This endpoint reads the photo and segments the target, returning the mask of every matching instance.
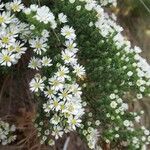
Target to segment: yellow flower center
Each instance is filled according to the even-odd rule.
[[[0,16],[0,24],[4,22],[4,20],[5,20],[3,16]]]
[[[58,105],[58,101],[56,99],[53,103],[56,108]]]
[[[42,48],[42,45],[40,43],[36,43],[35,47],[38,48]]]
[[[13,11],[16,12],[20,10],[19,5],[17,4],[13,4],[12,7]]]
[[[59,71],[59,75],[62,76],[66,75],[65,74],[64,71]]]
[[[13,51],[14,50],[14,46],[9,46],[8,49],[8,51]]]
[[[62,91],[62,96],[65,97],[69,96],[68,95],[68,93],[64,91],[63,93]]]
[[[7,44],[9,43],[9,38],[7,36],[2,38],[2,43]]]
[[[76,119],[72,119],[71,123],[74,125],[77,123]]]
[[[3,59],[5,62],[10,62],[11,58],[9,57],[11,56],[5,55],[4,54]]]
[[[16,48],[17,53],[18,51],[19,53],[21,49],[18,45]]]

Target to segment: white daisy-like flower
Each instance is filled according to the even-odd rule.
[[[32,79],[29,85],[30,85],[30,90],[33,92],[38,92],[39,90],[42,91],[44,90],[44,82],[42,78],[38,76],[36,76],[36,77]]]
[[[61,66],[56,73],[56,75],[58,78],[59,79],[63,81],[68,78],[70,77],[67,75],[69,73],[69,69],[67,67],[63,66]]]
[[[91,149],[95,149],[98,141],[99,134],[98,130],[90,127],[90,131],[89,129],[90,132],[88,136],[87,135],[88,145]]]
[[[75,73],[79,78],[83,78],[85,75],[85,71],[84,67],[79,65],[78,63],[77,65],[73,66],[74,70],[73,73]]]
[[[70,115],[67,122],[68,122],[70,130],[71,129],[72,130],[76,130],[76,128],[80,126],[82,121],[81,120],[81,119],[75,116],[75,117],[72,115]]]
[[[15,47],[14,48],[14,52],[18,53],[17,54],[17,55],[21,55],[24,54],[27,49],[28,48],[24,47],[24,43],[19,42],[21,41],[16,41],[14,45]]]
[[[69,91],[69,89],[64,89],[60,90],[60,93],[58,94],[60,99],[61,99],[65,101],[68,100],[66,101],[70,101],[72,99],[72,95]]]
[[[15,38],[5,31],[1,31],[0,36],[0,45],[5,48],[7,48],[11,43],[13,46],[16,40]]]
[[[45,91],[44,92],[45,96],[50,99],[54,98],[56,94],[56,91],[55,90],[50,88],[50,86],[47,86]]]
[[[29,40],[29,42],[32,49],[33,47],[33,51],[38,54],[40,55],[43,53],[41,52],[46,52],[48,47],[47,42],[46,44],[47,39],[43,38],[40,38],[36,37],[36,39],[33,39]]]
[[[28,67],[32,69],[40,70],[39,69],[41,68],[41,60],[38,58],[32,57],[30,60]]]
[[[73,53],[77,53],[78,49],[77,47],[76,49],[77,44],[73,42],[75,41],[72,40],[67,40],[65,43],[66,48],[67,47],[66,51],[67,50]]]
[[[49,84],[50,84],[52,89],[57,91],[63,89],[64,86],[62,81],[55,76],[49,79]]]
[[[61,29],[61,33],[64,37],[65,36],[66,39],[73,40],[76,38],[75,31],[72,27],[70,27],[67,25],[65,26]]]
[[[74,64],[74,60],[75,56],[74,53],[70,52],[65,50],[66,51],[62,51],[62,61],[63,59],[65,64],[70,64],[68,63],[73,64]]]
[[[82,87],[78,87],[80,86],[76,83],[69,86],[70,93],[71,91],[73,93],[75,97],[80,98],[82,93],[81,88]]]
[[[44,57],[43,57],[41,61],[41,65],[47,67],[48,65],[48,67],[52,66],[52,62],[51,64],[52,60],[46,56]]]
[[[113,100],[110,104],[111,109],[112,108],[116,108],[117,107],[117,103],[114,101]]]
[[[43,23],[48,24],[49,22],[53,24],[55,22],[55,18],[53,14],[54,13],[51,13],[49,8],[45,6],[43,6],[37,9],[37,14],[36,12],[35,18],[40,22],[45,22]]]
[[[64,132],[63,133],[63,128],[59,126],[54,126],[54,130],[52,132],[52,136],[54,136],[56,140],[61,137],[63,136]]]
[[[31,4],[30,7],[31,11],[37,11],[38,7],[39,6],[35,4]]]
[[[6,24],[9,24],[11,22],[12,18],[11,14],[9,13],[11,12],[7,12],[3,11],[4,12],[0,13],[0,25],[4,26],[5,28]]]
[[[2,50],[0,54],[0,64],[3,66],[8,66],[9,67],[16,62],[15,57],[15,55],[11,53],[7,52],[9,51],[3,50]]]
[[[23,10],[24,6],[21,1],[22,0],[12,0],[14,1],[10,3],[10,8],[15,12],[21,12],[19,11]]]
[[[58,16],[59,21],[62,23],[66,23],[67,21],[67,16],[62,13],[61,12]]]

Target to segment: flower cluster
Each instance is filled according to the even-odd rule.
[[[9,124],[1,120],[0,121],[0,142],[2,145],[6,145],[11,143],[12,142],[16,140],[16,135],[14,135],[15,130],[16,132],[16,127],[13,125],[10,126]]]
[[[46,52],[49,51],[49,45],[48,45],[50,33],[44,29],[41,34],[41,37],[37,37],[33,39],[29,40],[30,47],[34,50],[33,51],[37,56],[30,59],[29,68],[36,69],[36,70],[43,69],[48,70],[52,67],[56,67],[57,71],[51,74],[44,74],[43,73],[44,77],[38,74],[31,80],[30,85],[30,89],[31,91],[39,94],[44,100],[42,103],[43,108],[40,108],[40,112],[35,122],[36,122],[35,126],[37,127],[38,131],[38,135],[41,136],[41,143],[45,142],[51,145],[53,143],[54,143],[52,139],[56,139],[61,138],[63,134],[71,131],[75,131],[77,128],[81,126],[81,118],[84,113],[84,109],[82,104],[81,95],[82,93],[81,88],[77,82],[77,78],[79,79],[83,79],[85,75],[85,70],[83,66],[79,65],[76,55],[78,51],[77,45],[75,41],[76,37],[75,30],[71,26],[65,25],[61,28],[60,33],[62,41],[61,41],[64,46],[65,48],[59,51],[60,57],[55,65],[54,60],[49,58],[47,54],[45,57]],[[67,18],[62,12],[58,16],[58,20],[60,24],[67,22]],[[40,115],[44,115],[43,119]],[[46,125],[44,124],[45,120],[47,123]],[[48,24],[45,21],[44,24]],[[65,40],[64,45],[63,43],[64,39]]]
[[[140,129],[136,128],[135,122],[139,122],[140,116],[135,113],[128,112],[128,104],[124,102],[123,97],[126,97],[131,94],[135,96],[134,100],[137,99],[141,99],[145,95],[149,96],[150,92],[149,84],[150,74],[150,67],[146,60],[142,58],[139,54],[142,50],[136,46],[132,48],[130,41],[126,40],[122,34],[123,29],[116,22],[116,18],[113,14],[112,16],[108,15],[100,5],[98,5],[98,2],[94,0],[78,0],[81,2],[74,1],[69,3],[72,7],[76,7],[76,11],[80,11],[81,14],[77,17],[82,18],[84,15],[83,9],[87,10],[86,15],[88,21],[84,20],[82,25],[84,28],[78,30],[81,35],[78,36],[78,39],[82,41],[79,46],[84,49],[85,45],[92,48],[93,53],[90,51],[82,52],[81,56],[85,55],[84,60],[87,60],[87,75],[90,81],[92,80],[92,84],[88,83],[85,91],[87,94],[92,91],[95,94],[90,94],[92,98],[87,100],[90,106],[88,107],[94,107],[93,110],[96,109],[95,117],[99,118],[101,122],[103,121],[101,128],[105,127],[101,133],[104,140],[109,143],[111,140],[111,145],[117,138],[122,139],[123,143],[126,143],[126,147],[133,149],[139,149],[143,146],[149,144],[147,138]],[[130,136],[134,138],[142,136],[145,137],[145,141],[140,140],[136,146],[132,144]],[[107,122],[109,128],[115,126],[118,132],[115,132],[113,128],[110,132],[105,131],[106,126],[105,122]],[[86,36],[92,36],[94,40],[90,41],[84,40],[82,37],[86,31]],[[95,96],[97,99],[97,93],[102,93],[100,96],[100,100],[95,101]],[[127,131],[127,136],[120,136]],[[110,96],[108,99],[104,98],[110,94]],[[79,23],[77,19],[75,19],[76,24]],[[92,85],[94,81],[96,88]],[[75,28],[80,28],[77,24]],[[100,112],[104,112],[103,116]],[[104,120],[104,113],[106,117]],[[73,10],[72,13],[76,13]],[[99,117],[96,117],[98,115],[99,113]],[[72,10],[70,9],[68,12]],[[114,92],[113,94],[110,92]],[[95,66],[95,68],[92,67]]]
[[[14,64],[16,64],[21,57],[25,52],[28,49],[25,47],[26,39],[30,33],[28,28],[29,28],[27,24],[26,23],[22,23],[15,15],[16,13],[21,11],[23,8],[24,7],[22,3],[21,5],[21,1],[17,1],[15,0],[15,1],[4,4],[1,4],[0,17],[0,65],[9,67]]]

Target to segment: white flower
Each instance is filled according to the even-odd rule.
[[[69,0],[70,3],[74,3],[76,1],[74,0]]]
[[[14,46],[14,51],[20,54],[24,54],[27,49],[27,48],[22,46],[24,46],[24,43],[19,42],[21,41],[16,41],[14,45],[15,47]]]
[[[114,101],[113,100],[110,104],[111,108],[116,108],[117,107],[117,103]]]
[[[9,35],[11,34],[6,32],[8,31],[3,30],[2,32],[1,30],[0,36],[0,40],[1,38],[0,43],[1,47],[6,48],[11,44],[14,45],[14,43],[16,39],[11,35]]]
[[[36,39],[33,39],[29,40],[29,42],[32,49],[33,47],[33,51],[38,54],[40,55],[43,53],[41,52],[46,52],[47,50],[45,49],[49,47],[48,46],[46,42],[48,40],[45,38],[40,38],[36,37]]]
[[[52,135],[56,138],[54,139],[59,139],[57,138],[62,137],[64,132],[63,133],[63,128],[62,128],[59,126],[54,126],[54,130],[52,131]]]
[[[142,99],[144,97],[142,96],[144,95],[140,94],[135,95],[137,96],[137,99]]]
[[[9,12],[4,12],[4,10],[1,14],[0,12],[0,25],[5,26],[5,25],[10,23],[12,18],[13,17],[11,17]]]
[[[52,60],[46,56],[42,58],[41,62],[42,66],[52,66],[51,61],[52,63]]]
[[[75,41],[72,40],[67,40],[65,43],[66,48],[67,47],[66,51],[67,50],[73,53],[77,53],[78,49],[77,47],[76,49],[77,44],[73,42]]]
[[[43,91],[44,87],[43,79],[40,77],[36,76],[36,77],[32,79],[29,85],[30,85],[30,90],[33,92],[37,92],[40,91],[38,90]]]
[[[74,70],[73,73],[75,73],[79,78],[83,78],[85,75],[85,71],[84,67],[79,65],[78,63],[77,65],[73,66]]]
[[[80,119],[77,117],[75,116],[74,118],[71,114],[70,117],[68,119],[69,128],[72,130],[72,129],[75,130],[76,130],[76,127],[79,127],[81,124],[81,119]]]
[[[29,63],[28,67],[34,69],[39,70],[41,67],[41,60],[38,58],[32,57]]]
[[[130,125],[130,121],[128,120],[126,120],[123,122],[124,126],[129,127]]]
[[[130,71],[126,74],[130,77],[134,74],[132,73],[134,72]]]
[[[89,130],[90,133],[87,135],[88,146],[92,149],[95,149],[96,147],[96,145],[98,141],[99,133],[97,129],[91,128]]]
[[[71,39],[74,40],[76,38],[75,31],[72,27],[70,27],[67,25],[65,26],[61,29],[61,33],[64,37],[65,35],[65,38],[71,40]]]
[[[35,18],[40,22],[45,22],[43,23],[48,24],[50,22],[51,23],[56,22],[54,20],[55,18],[53,14],[51,13],[49,8],[45,6],[43,6],[39,8],[38,7],[37,12]]]
[[[59,91],[61,92],[58,94],[60,99],[66,100],[69,101],[72,99],[72,95],[70,94],[69,89],[64,89]]]
[[[39,6],[35,4],[31,4],[30,7],[31,11],[37,11],[38,7]]]
[[[45,96],[49,98],[50,99],[55,97],[56,91],[52,89],[48,86],[46,87],[46,91],[44,91]]]
[[[52,89],[57,91],[63,89],[64,86],[62,81],[55,76],[51,78],[50,77],[49,82],[52,87],[51,86]]]
[[[63,59],[65,64],[71,63],[69,64],[74,64],[74,57],[75,57],[74,53],[67,51],[62,51],[62,61]]]
[[[94,0],[88,0],[86,6],[85,4],[85,9],[88,9],[86,10],[91,11],[97,4],[95,3],[98,3]]]
[[[2,50],[0,54],[0,65],[4,66],[8,66],[9,67],[16,62],[15,59],[15,55],[8,52],[9,51],[3,50]]]
[[[68,78],[70,77],[67,75],[69,73],[69,69],[67,67],[63,66],[62,65],[56,73],[56,77],[57,76],[59,80],[63,81]]]
[[[79,85],[77,83],[75,84],[70,85],[69,89],[71,93],[72,92],[73,93],[75,97],[80,98],[82,93],[81,88],[80,86],[79,88]]]
[[[54,114],[50,121],[52,121],[50,122],[54,125],[58,125],[61,120],[61,118],[56,114]]]
[[[12,0],[14,1],[10,3],[10,5],[11,9],[15,12],[20,12],[24,7],[24,6],[21,2],[21,0]]]
[[[67,21],[67,16],[62,13],[61,12],[58,16],[59,21],[62,23],[66,23]]]
[[[116,97],[116,95],[115,94],[111,94],[109,97],[111,98],[109,99],[115,99]]]

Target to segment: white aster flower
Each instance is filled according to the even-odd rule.
[[[82,121],[81,120],[81,119],[75,116],[75,117],[72,115],[70,115],[68,119],[69,128],[72,130],[76,130],[77,129],[75,128],[80,126]]]
[[[75,73],[79,78],[83,78],[85,75],[85,71],[84,67],[79,65],[78,63],[77,65],[73,66],[74,70],[73,73]]]
[[[70,93],[71,91],[73,93],[75,97],[80,98],[82,93],[81,88],[82,87],[78,87],[80,86],[76,83],[69,86]]]
[[[38,90],[43,91],[44,87],[44,83],[42,82],[44,82],[42,78],[38,76],[36,76],[36,77],[32,79],[29,85],[30,85],[30,90],[33,92],[37,92],[40,91]]]
[[[32,57],[30,61],[28,66],[29,68],[39,70],[41,67],[41,60],[38,58]]]
[[[67,21],[67,16],[62,13],[61,12],[58,16],[59,21],[62,23],[66,23]]]
[[[45,91],[44,92],[45,96],[50,99],[54,98],[56,93],[56,91],[52,89],[48,86],[47,86]]]
[[[9,67],[16,62],[15,57],[15,55],[8,52],[9,51],[3,50],[2,50],[0,54],[0,65],[4,66],[8,66]]]
[[[10,23],[12,18],[10,14],[10,12],[6,12],[2,11],[4,12],[0,13],[0,25],[4,26],[5,28],[5,25]]]
[[[52,60],[46,56],[42,58],[41,62],[42,66],[48,66],[48,67],[53,65],[51,64]]]
[[[37,9],[37,13],[36,13],[35,17],[39,22],[43,22],[44,24],[48,24],[49,22],[53,24],[55,21],[54,22],[55,18],[54,15],[51,13],[49,8],[45,6],[43,6]]]
[[[67,40],[65,43],[66,48],[67,47],[66,51],[67,50],[73,53],[77,53],[78,49],[77,47],[76,49],[77,44],[73,42],[75,41],[72,40]]]
[[[65,64],[70,64],[68,63],[73,64],[74,64],[74,60],[75,56],[74,53],[70,52],[65,50],[66,51],[62,51],[62,61],[63,59]],[[75,62],[76,62],[76,61],[75,60]]]
[[[67,75],[69,73],[69,69],[68,68],[64,66],[60,66],[60,67],[56,73],[56,77],[57,76],[59,80],[63,81],[68,78],[70,77]]]
[[[114,101],[113,100],[110,104],[111,108],[116,108],[117,107],[117,103]]]
[[[15,12],[20,12],[24,7],[24,6],[21,1],[22,0],[12,0],[14,1],[10,3],[10,8]]]
[[[36,37],[38,38],[29,40],[29,42],[32,49],[33,47],[33,51],[38,54],[40,55],[43,53],[41,52],[46,52],[47,50],[45,49],[49,47],[48,46],[46,42],[48,40],[44,38],[40,38]]]
[[[72,95],[70,94],[69,89],[64,89],[59,91],[61,92],[58,94],[60,99],[64,100],[65,102],[65,100],[70,101],[72,99]]]
[[[49,79],[49,83],[52,87],[51,86],[52,89],[57,91],[63,89],[64,86],[62,81],[55,76]]]
[[[63,133],[63,128],[59,126],[54,126],[54,130],[52,132],[53,137],[54,136],[56,140],[61,137],[63,136],[64,132]]]
[[[75,31],[72,27],[70,27],[67,25],[65,26],[61,29],[61,33],[64,37],[65,36],[66,39],[73,40],[76,38]]]

